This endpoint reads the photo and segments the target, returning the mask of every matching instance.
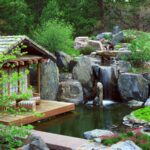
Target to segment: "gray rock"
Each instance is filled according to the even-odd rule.
[[[74,68],[72,74],[73,72],[73,78],[77,80],[82,84],[84,93],[85,93],[85,96],[88,96],[88,93],[90,96],[93,87],[92,76],[93,76],[92,65],[90,58],[86,56],[82,56],[84,57],[80,57],[77,64]]]
[[[29,144],[25,145],[26,146],[23,146],[22,150],[50,150],[48,147],[42,139],[41,137],[37,136],[31,135],[28,140],[29,140]]]
[[[88,42],[88,46],[90,46],[96,49],[97,50],[103,50],[104,49],[102,43],[100,41],[90,40]]]
[[[72,59],[73,61],[73,58],[69,55],[61,51],[57,52],[55,52],[55,55],[57,59],[57,65],[60,69],[64,69],[62,68],[69,70],[69,64]]]
[[[148,79],[149,85],[150,83],[150,73],[144,73],[143,76],[147,81]]]
[[[129,48],[123,47],[124,48],[119,48],[118,52],[119,51],[129,51]]]
[[[57,66],[56,63],[52,62],[54,61],[49,60],[49,62],[41,64],[41,74],[40,72],[41,76],[41,97],[42,99],[51,100],[56,100],[57,92],[58,92],[59,82],[59,71]]]
[[[103,148],[107,147],[103,145],[95,142],[89,142],[87,143],[86,143],[82,145],[77,149],[80,150],[103,150]]]
[[[143,105],[143,102],[141,102],[136,100],[132,100],[128,102],[128,105],[131,107],[139,107]]]
[[[88,44],[88,42],[89,38],[85,36],[86,37],[82,36],[84,37],[77,37],[75,38],[74,47],[75,49],[79,50],[86,47]]]
[[[148,98],[149,90],[148,84],[146,79],[144,79],[142,75],[138,74],[126,73],[122,73],[124,74],[121,74],[118,80],[118,84],[119,90],[120,93],[122,98],[125,100],[130,100],[134,99],[140,101],[144,101]]]
[[[130,63],[131,62],[124,61],[120,61],[122,60],[118,61],[118,67],[120,68],[118,68],[120,72],[128,72],[131,68],[132,67]]]
[[[111,43],[114,45],[115,45],[123,40],[123,33],[120,28],[119,26],[115,26],[113,29],[112,34],[112,39]]]
[[[83,92],[82,88],[81,83],[75,80],[66,80],[68,81],[60,82],[58,97],[59,100],[62,101],[71,102],[76,104],[76,105],[82,102],[83,100]]]
[[[150,106],[150,98],[148,98],[144,104],[144,106]]]
[[[112,37],[112,33],[110,32],[105,32],[101,33],[96,36],[96,40],[100,40],[104,38],[107,39],[107,38],[111,39]]]
[[[123,57],[129,57],[131,53],[131,51],[129,50],[125,50],[123,51],[118,51],[118,53],[116,57],[117,60],[122,60]]]
[[[127,140],[126,141],[120,142],[116,143],[118,144],[114,144],[108,149],[113,150],[143,150],[141,148],[136,145],[133,141]]]
[[[97,92],[98,100],[101,106],[103,105],[103,86],[101,82],[98,82],[97,85]]]
[[[91,141],[91,139],[100,138],[102,136],[110,136],[114,135],[113,132],[112,132],[108,130],[95,129],[90,131],[84,132],[84,134],[83,134],[86,139],[90,139]]]
[[[60,73],[59,78],[60,83],[62,81],[71,80],[72,78],[72,74],[70,73]]]

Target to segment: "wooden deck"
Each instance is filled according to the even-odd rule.
[[[37,107],[37,112],[40,113],[44,114],[43,117],[36,117],[34,113],[33,112],[23,115],[5,115],[4,117],[0,117],[0,123],[2,123],[8,125],[12,124],[21,125],[32,123],[36,121],[38,121],[44,119],[61,114],[67,112],[71,111],[75,109],[75,105],[72,103],[61,102],[55,101],[41,100],[40,106],[39,104]]]

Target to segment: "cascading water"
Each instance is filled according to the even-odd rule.
[[[114,99],[114,94],[116,90],[116,82],[117,84],[116,78],[113,67],[111,66],[106,66],[94,65],[93,68],[94,73],[97,80],[98,81],[102,83],[103,85],[103,99],[111,100]]]
[[[112,80],[113,75],[112,77],[113,70],[111,66],[100,66],[100,74],[99,75],[100,81],[103,85],[103,91],[104,99],[112,99],[112,83],[111,85],[113,78]]]

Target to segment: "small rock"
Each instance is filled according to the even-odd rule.
[[[139,107],[143,105],[143,102],[141,102],[136,100],[132,100],[128,102],[128,105],[131,107]]]
[[[59,78],[60,83],[62,81],[71,80],[72,78],[72,74],[70,73],[60,73]]]
[[[101,143],[101,139],[99,138],[94,138],[94,141],[97,143]]]
[[[41,137],[32,135],[30,136],[29,136],[28,140],[29,144],[28,144],[24,146],[23,146],[22,150],[50,150],[42,139]]]
[[[113,150],[143,150],[141,148],[136,145],[133,141],[127,140],[126,141],[120,142],[116,143],[118,144],[114,144],[108,149]]]
[[[83,134],[86,139],[90,139],[99,138],[102,136],[110,136],[114,135],[113,132],[112,132],[108,130],[95,129],[91,131],[84,132],[84,134]]]
[[[107,147],[98,143],[92,142],[88,142],[90,143],[87,143],[79,147],[77,150],[103,150],[103,148]]]
[[[145,103],[144,106],[150,106],[150,98],[148,98]]]
[[[84,48],[88,45],[88,42],[89,38],[85,36],[81,37],[76,37],[75,40],[74,44],[74,48],[78,50]]]

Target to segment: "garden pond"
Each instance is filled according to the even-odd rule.
[[[38,130],[53,133],[70,136],[83,138],[83,133],[90,130],[97,129],[107,129],[118,132],[124,130],[125,126],[122,123],[122,121],[123,117],[133,111],[133,108],[130,108],[127,104],[121,103],[112,103],[109,101],[104,101],[104,106],[102,107],[97,106],[93,107],[89,106],[76,106],[76,110],[70,113],[67,113],[53,118],[49,118],[49,120],[45,120],[40,122],[34,123],[35,129]]]

